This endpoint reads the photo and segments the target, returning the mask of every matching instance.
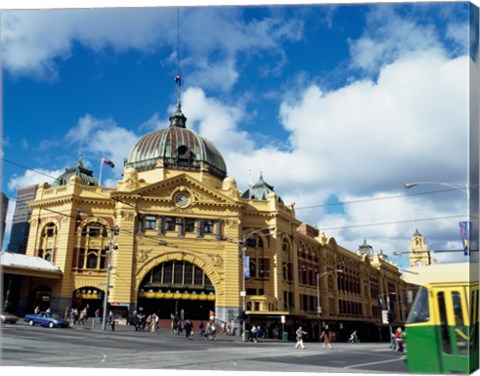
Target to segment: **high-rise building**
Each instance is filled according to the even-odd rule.
[[[1,235],[0,237],[1,245],[3,248],[3,243],[6,225],[6,217],[8,209],[9,200],[7,196],[2,192],[1,193],[1,206],[0,211],[1,209],[0,216],[0,228]]]
[[[17,193],[15,208],[13,218],[9,244],[6,251],[25,254],[26,250],[30,226],[29,222],[32,211],[27,202],[34,201],[38,185],[31,185],[31,186],[20,188]]]

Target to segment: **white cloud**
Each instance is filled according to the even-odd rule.
[[[384,64],[388,64],[408,53],[418,51],[426,51],[444,48],[441,44],[440,37],[433,23],[420,23],[416,18],[398,14],[393,6],[377,6],[372,9],[367,16],[367,24],[363,34],[358,40],[349,40],[350,51],[352,58],[351,65],[354,69],[358,68],[368,73],[376,73]],[[454,44],[449,47],[457,53],[466,53],[466,25],[461,26],[451,21],[443,20],[448,26],[446,37]]]
[[[335,91],[325,92],[315,84],[307,88],[296,101],[284,102],[279,109],[283,126],[290,134],[291,147],[287,151],[271,145],[252,149],[251,135],[241,134],[236,125],[242,117],[236,117],[216,100],[207,97],[199,90],[189,91],[188,113],[193,109],[194,118],[202,119],[212,115],[202,128],[220,148],[226,158],[230,176],[237,177],[240,190],[246,189],[250,169],[254,182],[261,170],[265,178],[287,202],[295,202],[299,207],[322,203],[334,192],[344,201],[405,194],[403,184],[408,181],[419,180],[442,181],[461,183],[466,180],[468,123],[468,56],[449,59],[437,49],[405,54],[380,70],[377,82],[361,79]],[[436,240],[432,247],[458,237],[457,223],[466,209],[462,192],[454,192],[447,202],[403,199],[378,201],[373,200],[362,208],[346,205],[344,215],[328,215],[323,208],[297,212],[298,218],[320,227],[352,227],[347,230],[330,230],[328,235],[337,237],[339,243],[355,251],[364,238],[374,240],[374,249],[390,253],[407,249],[411,236],[417,226],[428,237]],[[448,218],[452,213],[458,214],[460,218]],[[229,143],[237,139],[234,149]],[[446,260],[452,255],[440,256]]]
[[[364,192],[378,186],[398,182],[401,175],[405,178],[438,176],[440,174],[446,178],[458,178],[467,171],[459,169],[467,161],[468,95],[468,61],[466,57],[448,60],[439,53],[412,54],[382,69],[377,82],[367,81],[358,81],[338,90],[326,93],[316,86],[310,86],[296,103],[284,103],[281,107],[281,118],[286,129],[292,132],[290,137],[293,147],[293,155],[300,154],[311,157],[302,159],[310,167],[311,175],[328,176],[332,179],[328,184],[334,192],[341,192],[344,185],[348,183],[350,192]],[[440,153],[445,144],[449,143],[449,153]]]
[[[172,11],[162,12],[158,14],[145,9],[137,9],[137,17],[133,17],[129,11],[122,9],[112,11],[108,10],[96,9],[98,10],[56,10],[8,11],[2,13],[2,23],[3,61],[4,68],[14,74],[38,76],[43,79],[49,79],[56,78],[58,60],[70,59],[74,43],[77,42],[97,52],[109,47],[116,51],[123,51],[127,49],[134,49],[148,51],[152,49],[159,35],[159,25],[165,25]]]
[[[14,174],[8,182],[8,189],[13,192],[17,191],[20,188],[26,187],[32,185],[45,183],[50,183],[54,180],[64,172],[64,170],[54,170],[36,169],[34,170],[28,170],[22,175]]]
[[[228,106],[213,98],[209,98],[205,95],[204,91],[198,88],[189,88],[185,93],[183,99],[184,108],[188,108],[188,127],[198,130],[199,133],[215,144],[216,147],[224,151],[234,150],[241,153],[251,152],[253,149],[253,143],[250,139],[248,133],[240,130],[238,124],[244,116],[244,110],[239,106]]]
[[[88,114],[79,119],[75,127],[69,130],[65,137],[66,141],[71,145],[78,148],[79,154],[83,154],[84,159],[94,164],[94,168],[98,167],[95,163],[100,163],[101,158],[104,157],[114,162],[116,167],[112,170],[112,174],[118,178],[122,172],[124,159],[128,154],[139,137],[135,133],[117,125],[113,119],[98,119]]]
[[[120,53],[133,50],[143,53],[155,53],[167,46],[166,58],[173,66],[175,55],[170,53],[177,50],[177,15],[176,8],[134,8],[128,9],[12,11],[2,12],[2,61],[4,69],[15,75],[27,75],[47,80],[58,79],[58,61],[71,59],[74,45],[78,44],[99,54],[115,52]],[[219,90],[229,90],[237,81],[239,74],[236,61],[239,54],[264,53],[282,56],[281,42],[285,40],[300,40],[304,26],[300,20],[292,19],[285,19],[280,16],[267,16],[262,19],[246,21],[242,19],[242,11],[238,8],[209,7],[211,8],[182,8],[180,20],[181,27],[180,50],[182,65],[187,66],[191,77],[197,79],[207,87]],[[188,55],[183,53],[188,49]]]

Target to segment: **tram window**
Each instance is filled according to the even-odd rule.
[[[430,317],[429,311],[428,296],[428,290],[424,287],[420,287],[417,293],[406,322],[408,324],[429,321]]]
[[[462,355],[468,355],[468,329],[465,325],[463,318],[461,296],[458,291],[452,291],[452,297],[454,310],[455,322],[455,331],[456,341],[458,349],[458,353]]]
[[[479,305],[478,298],[479,298],[478,294],[478,290],[473,290],[473,288],[471,292],[470,309],[470,351],[473,352],[478,350],[478,311]]]
[[[440,318],[441,333],[443,345],[443,352],[450,354],[452,354],[450,337],[448,327],[446,308],[445,299],[445,293],[440,291],[437,295],[438,303]]]

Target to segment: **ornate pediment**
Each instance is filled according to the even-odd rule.
[[[185,174],[183,174],[148,185],[147,185],[125,192],[118,191],[113,193],[111,197],[127,201],[134,198],[137,205],[140,200],[155,202],[161,205],[169,205],[172,210],[190,210],[195,207],[216,206],[228,206],[241,207],[242,203],[224,192],[220,189],[215,189],[196,180]]]

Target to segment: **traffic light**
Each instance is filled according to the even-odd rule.
[[[389,324],[393,323],[395,319],[395,315],[394,312],[390,311],[388,311],[387,316],[388,322]]]

